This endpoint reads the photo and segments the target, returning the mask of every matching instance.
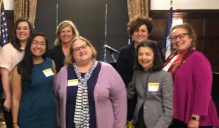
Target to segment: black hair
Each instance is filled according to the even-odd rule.
[[[45,61],[46,57],[46,56],[48,49],[48,41],[46,37],[43,33],[37,33],[35,34],[31,37],[29,38],[25,48],[25,51],[23,59],[20,63],[18,63],[17,69],[19,74],[22,76],[22,80],[25,81],[31,82],[31,77],[33,65],[33,55],[30,49],[33,39],[37,36],[41,36],[45,39],[46,45],[46,51],[42,56],[42,57]]]
[[[21,52],[22,51],[24,51],[20,48],[21,46],[20,42],[16,35],[16,31],[17,27],[20,22],[27,22],[30,30],[30,37],[33,36],[34,32],[33,26],[28,20],[28,18],[18,18],[15,23],[14,26],[14,37],[15,37],[12,41],[11,43],[14,48]]]
[[[137,70],[144,71],[143,67],[139,64],[138,59],[138,52],[141,47],[147,47],[151,48],[154,54],[153,66],[151,67],[150,71],[158,71],[162,70],[163,66],[163,62],[160,54],[158,46],[156,42],[152,40],[144,40],[138,44],[136,49],[135,56],[134,70]]]

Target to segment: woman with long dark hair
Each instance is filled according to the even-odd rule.
[[[56,74],[55,64],[53,60],[46,58],[46,53],[48,49],[48,42],[44,34],[35,34],[28,42],[25,50],[25,54],[23,60],[17,65],[13,71],[12,76],[12,112],[13,122],[14,128],[56,128],[56,109],[53,90],[53,85],[54,77]]]
[[[31,24],[28,20],[27,18],[18,18],[14,25],[14,33],[15,39],[11,41],[13,42],[7,44],[1,49],[0,58],[0,68],[2,84],[3,92],[4,95],[1,100],[1,106],[4,116],[7,128],[13,128],[12,124],[11,109],[11,92],[10,87],[11,87],[10,83],[11,73],[13,69],[22,59],[24,55],[24,50],[26,46],[28,39],[34,32],[33,28]]]

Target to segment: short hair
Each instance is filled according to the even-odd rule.
[[[188,34],[188,35],[192,40],[191,45],[192,47],[196,47],[196,39],[197,41],[196,33],[193,28],[192,26],[187,23],[183,23],[183,24],[176,25],[171,28],[170,31],[170,36],[172,36],[171,33],[172,35],[172,31],[178,28],[182,28],[186,30]]]
[[[158,47],[156,44],[156,42],[152,40],[144,40],[138,44],[136,49],[135,56],[134,70],[137,70],[144,71],[143,67],[139,64],[138,59],[138,53],[140,48],[143,47],[147,47],[151,48],[154,54],[154,59],[152,68],[149,70],[154,71],[158,71],[162,70],[163,66],[163,62],[160,55]]]
[[[147,27],[148,34],[149,32],[150,34],[153,28],[153,22],[152,18],[144,16],[136,16],[131,20],[129,20],[131,21],[127,23],[127,30],[129,35],[133,35],[134,31],[138,29],[141,25],[146,25]]]
[[[79,34],[79,33],[75,25],[72,21],[66,20],[62,21],[58,26],[56,32],[56,38],[54,42],[54,45],[57,45],[61,44],[60,34],[61,30],[68,26],[70,26],[72,30],[73,38],[80,35]]]
[[[73,45],[76,40],[81,40],[85,42],[87,46],[91,48],[92,54],[92,58],[96,59],[97,53],[96,49],[94,47],[90,41],[85,38],[81,36],[78,36],[74,38],[71,43],[70,46],[69,52],[65,59],[64,63],[69,66],[73,64],[75,61],[75,59],[73,57]]]
[[[30,37],[29,38],[33,36],[34,32],[33,26],[28,19],[29,18],[18,18],[14,24],[14,37],[15,37],[12,41],[11,43],[13,47],[19,51],[21,51],[23,50],[19,47],[21,47],[20,42],[16,35],[17,32],[16,31],[17,28],[19,23],[22,22],[26,22],[28,25],[30,32]]]

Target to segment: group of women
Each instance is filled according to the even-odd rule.
[[[128,28],[128,32],[132,39],[132,43],[121,48],[120,51],[117,62],[117,70],[125,82],[127,88],[128,104],[128,122],[127,127],[132,128],[134,124],[136,128],[208,128],[212,128],[215,126],[219,126],[219,120],[215,106],[211,98],[212,80],[212,73],[210,64],[206,57],[200,52],[195,49],[196,35],[193,29],[189,24],[185,23],[171,27],[169,38],[175,51],[164,61],[162,53],[159,46],[156,42],[148,39],[153,27],[152,19],[142,16],[135,17],[127,24]]]
[[[85,38],[80,36],[78,31],[74,24],[70,21],[66,20],[60,23],[56,33],[57,37],[55,41],[55,47],[49,50],[48,49],[48,42],[45,35],[41,33],[35,33],[32,26],[28,20],[24,18],[19,18],[15,24],[15,39],[1,49],[0,60],[1,75],[4,95],[1,106],[4,114],[7,128],[55,128],[59,127],[64,128],[93,128],[100,127],[111,128],[113,127],[124,128],[126,123],[127,102],[127,98],[125,86],[123,80],[114,68],[110,64],[96,60],[97,53],[92,44]]]
[[[211,88],[212,78],[211,67],[206,57],[195,49],[196,36],[191,26],[185,23],[181,25],[177,25],[171,28],[169,37],[175,50],[165,62],[162,51],[157,42],[148,39],[150,33],[153,27],[152,19],[140,16],[135,18],[128,23],[128,31],[132,39],[132,44],[121,48],[117,66],[118,73],[110,64],[96,60],[97,53],[91,42],[85,38],[80,36],[76,26],[70,21],[66,20],[60,23],[56,32],[55,46],[48,51],[48,42],[46,36],[41,33],[35,33],[32,26],[28,20],[24,18],[20,18],[16,21],[14,33],[16,38],[2,48],[0,54],[0,67],[3,91],[4,95],[1,101],[1,106],[6,122],[7,128],[82,128],[125,128],[127,120],[134,124],[136,128],[213,128],[213,126],[219,126],[219,122],[215,106],[211,98]],[[126,100],[129,99],[128,106]]]

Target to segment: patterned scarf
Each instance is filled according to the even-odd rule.
[[[81,73],[79,72],[77,67],[75,63],[73,64],[74,68],[75,71],[78,78],[78,87],[76,100],[75,111],[74,119],[75,127],[78,128],[89,128],[89,121],[90,117],[89,112],[89,106],[88,91],[87,82],[90,77],[91,76],[93,71],[95,67],[95,60],[93,60],[93,63],[86,74],[85,74],[84,78],[81,77]]]
[[[181,65],[195,50],[194,48],[190,47],[188,49],[182,52],[172,64],[169,69],[168,72],[172,73],[173,77],[176,71]],[[176,57],[177,53],[175,50],[167,59],[164,65],[164,68],[168,63],[172,62],[171,61],[174,57],[175,55]]]

